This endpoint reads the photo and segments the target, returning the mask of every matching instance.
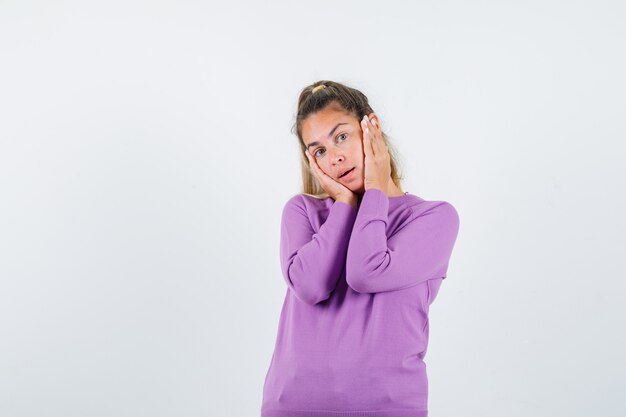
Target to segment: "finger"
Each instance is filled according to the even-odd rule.
[[[371,136],[372,146],[376,154],[380,154],[384,153],[385,149],[385,145],[383,140],[378,132],[374,133],[373,133],[369,136]]]
[[[373,113],[368,116],[368,124],[369,135],[372,145],[375,154],[380,154],[384,153],[387,149],[387,147],[384,141],[380,132],[380,129],[377,122],[371,117],[375,114]]]
[[[381,145],[384,144],[381,137],[379,127],[376,121],[373,117],[374,113],[371,113],[367,118],[368,123],[367,124],[373,148],[375,153],[379,153],[384,150]]]
[[[310,167],[313,172],[315,176],[321,184],[325,179],[325,177],[331,178],[321,169],[317,163],[316,159],[306,150],[307,155],[309,159],[310,165]]]
[[[363,143],[364,151],[368,154],[373,156],[377,153],[373,146],[371,135],[371,131],[370,131],[368,126],[368,122],[366,118],[368,116],[365,116],[363,120],[360,122],[362,122],[363,132]]]
[[[380,127],[377,122],[374,118],[375,113],[371,113],[370,115],[365,115],[366,126],[372,131],[380,131]]]
[[[372,114],[367,115],[368,127],[373,128],[374,128],[376,131],[379,127],[376,121],[373,116],[376,114],[374,113],[370,113]]]
[[[308,159],[310,169],[317,178],[318,174],[316,168],[316,162],[308,150],[305,150],[305,153]]]

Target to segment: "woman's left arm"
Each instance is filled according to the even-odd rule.
[[[389,202],[387,195],[380,189],[372,188],[367,190],[363,196],[352,231],[347,251],[346,270],[346,281],[351,288],[360,293],[373,293],[403,289],[431,279],[445,276],[450,258],[459,231],[459,217],[457,211],[450,203],[443,201],[439,202],[418,215],[414,214],[412,218],[398,231],[388,239],[386,233]]]

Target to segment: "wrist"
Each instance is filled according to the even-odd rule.
[[[341,202],[349,205],[353,208],[356,209],[357,207],[357,201],[356,197],[338,197],[335,201],[337,202]]]
[[[375,188],[380,190],[387,195],[388,193],[388,187],[381,185],[383,184],[377,183],[370,183],[365,186],[366,191],[370,189]]]

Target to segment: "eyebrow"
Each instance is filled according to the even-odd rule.
[[[335,131],[340,125],[348,124],[350,123],[342,122],[335,125],[335,126],[328,134],[328,138],[330,138],[332,136]],[[314,141],[307,145],[307,149],[308,149],[313,146],[319,145],[319,143],[318,141]]]

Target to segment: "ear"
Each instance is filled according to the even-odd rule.
[[[368,115],[368,119],[369,117],[371,123],[378,128],[380,128],[380,123],[376,114],[375,113],[371,113]]]

